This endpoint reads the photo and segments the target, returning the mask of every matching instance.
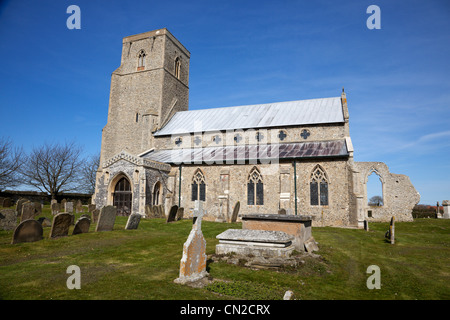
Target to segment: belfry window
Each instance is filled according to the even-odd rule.
[[[181,61],[179,57],[178,56],[175,60],[175,77],[178,79],[182,78],[181,77]]]
[[[310,183],[310,205],[319,205],[324,206],[328,205],[328,179],[323,169],[318,165],[313,169],[311,174]]]
[[[206,187],[205,178],[203,174],[199,168],[194,175],[193,178],[191,188],[192,186],[192,191],[191,200],[194,201],[198,200],[202,201],[206,201]]]
[[[264,203],[264,189],[263,184],[262,177],[260,173],[256,167],[251,171],[251,172],[248,177],[247,188],[248,193],[247,194],[248,201],[248,205],[263,205]]]
[[[138,65],[137,70],[144,70],[145,68],[145,58],[146,54],[144,50],[141,50],[138,55]]]

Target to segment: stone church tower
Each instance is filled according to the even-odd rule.
[[[178,111],[188,110],[189,84],[189,66],[190,52],[165,28],[123,38],[121,65],[112,73],[108,117],[108,121],[102,132],[101,163],[124,150],[133,155],[137,155],[154,147],[154,140],[152,133],[160,128]]]

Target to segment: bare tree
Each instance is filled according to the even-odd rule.
[[[374,196],[369,199],[369,203],[367,203],[371,206],[383,206],[383,198],[380,196]]]
[[[43,192],[48,192],[54,200],[59,193],[76,191],[79,185],[80,157],[83,149],[72,142],[63,145],[57,144],[45,144],[40,147],[34,148],[27,157],[24,165],[21,171],[23,176],[23,183],[36,188]]]
[[[0,140],[0,190],[4,190],[6,188],[12,188],[18,186],[20,183],[20,175],[19,171],[22,165],[24,156],[22,148],[13,148],[13,144],[9,138],[2,137]]]
[[[80,171],[81,180],[80,189],[89,194],[93,194],[95,192],[96,176],[97,171],[99,167],[100,161],[100,155],[99,153],[96,155],[92,155],[84,160],[81,166],[81,173]]]

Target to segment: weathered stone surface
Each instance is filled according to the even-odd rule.
[[[116,207],[112,206],[106,206],[101,208],[95,232],[102,231],[111,231],[113,230],[116,217],[117,213]]]
[[[21,217],[22,213],[22,207],[24,203],[28,202],[28,200],[23,198],[22,198],[18,200],[16,204],[16,211],[19,218]]]
[[[263,243],[286,244],[293,241],[294,237],[284,232],[278,231],[257,230],[235,229],[228,229],[215,237],[220,240],[237,241],[246,242]]]
[[[79,199],[76,204],[76,213],[79,213],[84,212],[84,207],[83,209],[82,203]]]
[[[55,215],[53,219],[52,226],[51,228],[49,237],[54,238],[63,237],[68,235],[69,228],[71,225],[72,219],[72,215],[68,213],[60,213],[56,215]]]
[[[443,200],[442,204],[443,206],[444,211],[443,214],[442,218],[446,219],[450,219],[450,201],[448,200]]]
[[[41,217],[36,220],[43,226],[41,227],[51,227],[52,223],[53,222],[49,219],[45,217]]]
[[[97,223],[99,214],[100,214],[100,210],[98,209],[94,209],[92,212],[92,221],[93,223]]]
[[[65,212],[68,213],[73,213],[73,202],[66,202],[65,205]]]
[[[239,212],[240,208],[240,203],[241,202],[237,201],[234,207],[231,219],[231,222],[236,222]]]
[[[82,233],[88,233],[89,231],[91,220],[87,217],[80,217],[75,224],[75,226],[73,230],[72,235],[74,235]]]
[[[285,215],[286,215],[286,209],[282,208],[281,207],[278,211],[278,214]]]
[[[178,221],[182,219],[183,219],[184,213],[184,209],[185,208],[182,207],[178,208],[176,215],[175,220]]]
[[[131,214],[128,219],[126,224],[125,229],[129,230],[133,229],[137,229],[140,222],[142,216],[139,214]]]
[[[56,202],[55,202],[51,204],[51,210],[53,215],[55,215],[59,213],[60,211],[60,204],[59,204]]]
[[[175,205],[171,207],[169,214],[167,218],[167,221],[165,222],[171,222],[175,221],[178,209],[178,207],[179,206]]]
[[[28,219],[23,221],[18,225],[14,231],[13,235],[12,244],[20,243],[25,242],[31,242],[38,241],[43,239],[43,229],[41,225],[38,221],[32,219]]]
[[[175,279],[175,282],[183,284],[198,281],[207,276],[206,265],[207,258],[206,253],[206,241],[203,236],[201,228],[201,223],[204,212],[202,206],[201,201],[196,201],[196,207],[195,209],[197,218],[188,237],[188,238],[183,247],[183,255],[180,264],[180,269],[179,278]]]
[[[88,204],[88,212],[91,213],[96,209],[96,205],[94,204]]]
[[[17,226],[17,218],[16,211],[13,209],[2,209],[4,210],[0,210],[0,230],[14,230]]]
[[[24,204],[23,202],[22,208],[21,221],[24,221],[30,219],[34,219],[34,218],[37,214],[34,203],[30,202],[25,202]]]
[[[395,219],[394,215],[391,219],[389,229],[385,234],[385,236],[386,240],[390,242],[391,244],[395,244]]]
[[[317,243],[313,237],[310,237],[307,241],[306,240],[304,244],[305,248],[305,251],[310,252],[318,251],[319,249]]]
[[[8,208],[12,206],[12,202],[10,198],[4,198],[3,202],[3,206],[4,208]]]

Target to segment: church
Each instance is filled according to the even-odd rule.
[[[173,204],[184,208],[185,217],[192,215],[195,201],[202,200],[206,210],[205,221],[230,221],[234,207],[239,204],[241,214],[264,213],[278,213],[280,209],[291,215],[309,215],[313,217],[313,226],[326,226],[363,227],[364,221],[389,221],[393,215],[397,221],[412,221],[411,209],[420,201],[420,196],[406,175],[390,173],[388,166],[381,162],[355,162],[349,126],[349,110],[345,90],[333,97],[206,109],[189,111],[189,67],[190,53],[167,29],[165,28],[122,38],[121,65],[112,73],[107,123],[102,131],[100,163],[96,178],[96,189],[92,200],[98,208],[108,205],[115,205],[120,215],[136,213],[146,216],[146,207],[160,205],[167,215]],[[373,173],[378,174],[382,187],[382,205],[368,205],[367,192],[367,179]]]

